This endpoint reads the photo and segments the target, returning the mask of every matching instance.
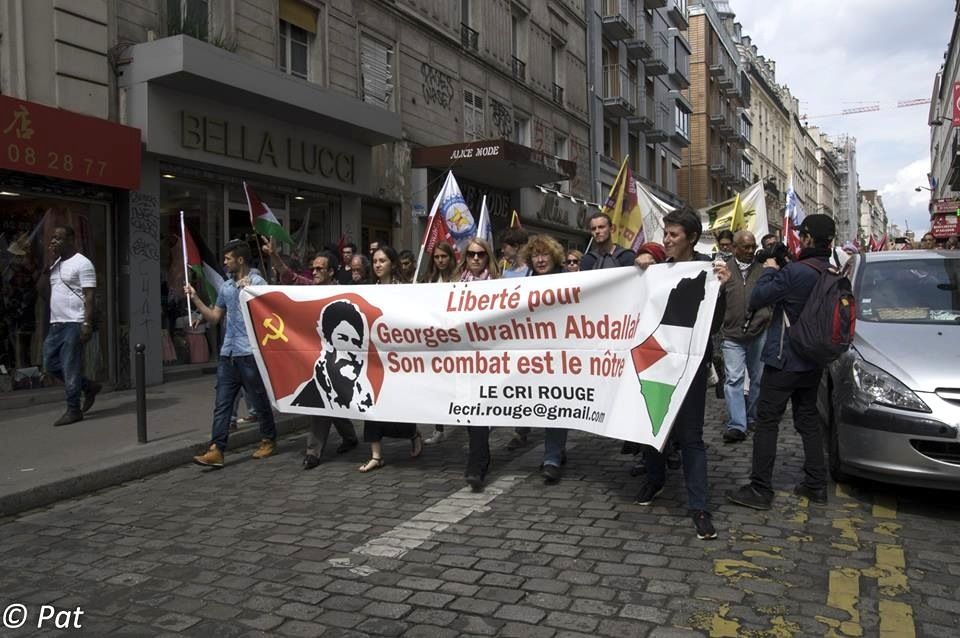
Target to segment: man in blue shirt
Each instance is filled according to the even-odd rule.
[[[230,421],[236,397],[242,388],[259,418],[261,441],[253,456],[256,460],[276,453],[276,429],[272,410],[248,340],[239,300],[240,290],[246,285],[266,285],[266,281],[258,274],[250,272],[251,253],[246,241],[232,240],[224,248],[224,266],[229,278],[221,285],[214,308],[206,306],[189,283],[183,288],[207,323],[216,324],[225,318],[225,333],[218,360],[216,395],[211,441],[207,453],[193,458],[195,464],[222,469],[224,463],[223,454],[228,442]]]

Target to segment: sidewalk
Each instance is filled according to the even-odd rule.
[[[204,375],[147,389],[147,444],[137,443],[135,390],[101,394],[83,421],[65,427],[53,427],[52,423],[65,411],[64,402],[3,411],[0,426],[0,516],[10,515],[67,498],[139,478],[187,463],[209,441],[214,398],[215,375]],[[259,438],[258,426],[251,425],[231,434],[227,462],[231,460],[230,450],[257,442]],[[277,426],[280,436],[301,430],[308,426],[307,417],[296,415],[278,415]]]

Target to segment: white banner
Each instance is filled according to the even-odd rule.
[[[662,447],[679,408],[704,355],[719,288],[708,262],[656,265],[643,272],[632,267],[514,279],[450,284],[420,284],[381,286],[320,286],[247,287],[242,293],[247,331],[271,401],[280,412],[338,416],[347,418],[457,425],[561,427]]]

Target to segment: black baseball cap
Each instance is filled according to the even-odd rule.
[[[823,214],[813,214],[805,217],[797,229],[800,234],[807,234],[815,239],[824,240],[832,240],[836,234],[836,226],[835,222],[830,216]]]

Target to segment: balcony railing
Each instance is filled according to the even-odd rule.
[[[617,40],[629,38],[634,34],[637,20],[636,0],[601,0],[601,24],[604,35],[612,40]]]
[[[663,102],[657,102],[654,124],[653,128],[647,133],[647,142],[653,143],[656,142],[663,142],[667,140],[673,132],[674,124],[673,114]]]
[[[653,55],[645,62],[645,70],[647,74],[652,76],[665,74],[668,70],[669,56],[669,45],[666,37],[661,31],[653,36]]]
[[[708,70],[712,76],[722,76],[726,74],[728,68],[726,62],[728,57],[723,47],[716,44],[711,48],[711,54],[708,66]]]
[[[653,50],[650,39],[653,29],[647,22],[644,16],[639,14],[635,22],[635,30],[633,36],[625,42],[627,57],[630,59],[647,59],[652,55]]]
[[[525,82],[525,62],[519,59],[515,55],[512,58],[512,72],[513,78],[521,82]]]
[[[616,117],[626,117],[634,112],[634,98],[631,78],[627,70],[623,67],[616,63],[603,66],[603,98],[604,110],[610,115]]]
[[[563,105],[564,101],[564,87],[561,86],[553,82],[552,87],[552,100],[558,104]]]
[[[668,15],[679,29],[686,30],[688,26],[687,0],[668,0]]]
[[[478,51],[478,39],[479,33],[464,23],[461,23],[460,35],[461,37],[461,44],[463,48],[475,51]]]
[[[636,128],[642,131],[648,131],[655,125],[656,119],[656,103],[654,99],[646,94],[644,87],[642,83],[637,85],[635,103],[635,109],[633,115],[628,118],[628,125]]]

